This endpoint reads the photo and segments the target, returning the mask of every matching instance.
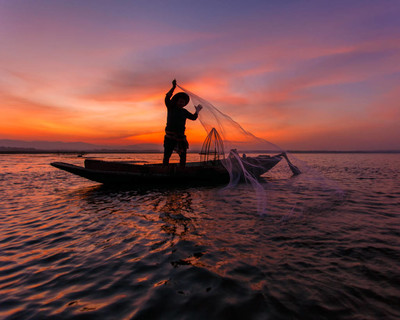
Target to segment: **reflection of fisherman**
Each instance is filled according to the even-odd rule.
[[[166,95],[165,102],[168,111],[167,120],[167,124],[165,130],[166,134],[164,140],[164,153],[163,164],[167,165],[174,149],[179,154],[180,158],[180,165],[184,168],[186,161],[186,152],[189,146],[185,134],[185,129],[186,119],[196,120],[202,107],[201,105],[195,106],[196,112],[193,114],[184,108],[188,103],[190,99],[186,93],[182,92],[176,94],[171,98],[172,95],[176,87],[176,80],[172,80],[172,87]]]

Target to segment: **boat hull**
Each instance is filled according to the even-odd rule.
[[[54,162],[50,164],[57,168],[93,181],[109,185],[134,185],[138,186],[145,185],[164,185],[168,184],[181,185],[185,184],[189,185],[206,184],[216,183],[215,184],[225,183],[229,181],[229,175],[223,168],[203,167],[184,169],[179,168],[176,166],[171,166],[162,170],[155,170],[146,166],[138,166],[139,168],[130,168],[123,165],[123,171],[117,169],[116,163],[104,163],[105,167],[102,169],[91,166],[83,167],[61,162]]]
[[[160,164],[146,165],[140,165],[123,162],[117,162],[85,159],[85,167],[78,166],[62,162],[54,162],[50,164],[57,168],[93,181],[109,185],[130,185],[135,186],[150,185],[154,186],[161,185],[190,185],[219,184],[228,183],[230,179],[229,174],[220,162],[215,164],[193,163],[188,163],[186,167],[182,168],[175,164],[165,167]],[[255,173],[257,177],[266,172],[277,164],[282,159],[279,157],[272,157],[264,163],[262,170],[258,169]]]

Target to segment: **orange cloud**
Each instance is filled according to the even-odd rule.
[[[124,144],[136,141],[162,142],[166,116],[163,99],[174,77],[186,88],[206,99],[256,135],[287,146],[322,146],[322,136],[329,141],[336,130],[339,141],[344,131],[354,137],[352,126],[341,123],[357,122],[355,127],[368,133],[372,129],[382,137],[380,122],[392,125],[391,119],[399,117],[398,79],[389,76],[400,71],[398,34],[394,30],[396,25],[382,31],[364,27],[365,21],[372,21],[377,12],[383,15],[392,10],[379,5],[358,7],[349,5],[345,14],[340,10],[324,15],[314,14],[315,6],[307,6],[307,15],[298,15],[299,4],[275,8],[280,14],[271,14],[259,2],[260,11],[246,7],[234,18],[217,19],[218,30],[208,23],[209,17],[185,28],[182,20],[169,19],[163,14],[154,19],[133,11],[135,19],[116,9],[111,16],[100,7],[52,5],[44,12],[38,5],[6,5],[0,33],[3,43],[7,49],[0,52],[1,67],[0,82],[2,116],[0,120],[0,137],[36,137],[42,139],[97,141]],[[197,122],[188,122],[187,131],[189,142],[200,145],[205,136],[204,128]],[[112,28],[103,28],[103,22],[98,19],[98,14],[109,19]],[[118,23],[113,23],[114,14],[118,16]],[[354,138],[355,144],[361,142],[360,138]],[[351,26],[359,27],[356,33]]]

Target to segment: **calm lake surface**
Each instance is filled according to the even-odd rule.
[[[312,171],[296,177],[290,177],[283,162],[265,176],[263,184],[267,201],[267,212],[261,216],[257,210],[257,198],[252,188],[244,184],[224,191],[222,187],[170,188],[165,187],[120,189],[108,188],[51,167],[49,163],[57,160],[82,165],[83,159],[73,155],[0,155],[0,319],[400,319],[400,154],[298,154],[297,158],[307,162]],[[94,155],[102,158],[157,162],[161,160],[161,154],[132,154],[128,155]]]

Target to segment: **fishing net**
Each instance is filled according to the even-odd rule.
[[[257,209],[259,213],[265,213],[267,208],[267,202],[265,190],[260,181],[259,177],[277,165],[282,160],[288,164],[287,176],[298,175],[302,172],[299,168],[301,162],[297,161],[296,165],[292,163],[285,151],[276,145],[264,139],[257,137],[245,129],[230,117],[222,112],[211,103],[182,87],[178,86],[182,91],[187,93],[190,97],[190,104],[196,106],[200,104],[203,108],[199,114],[199,120],[207,133],[207,137],[204,142],[201,154],[201,160],[205,162],[215,162],[219,161],[225,167],[229,174],[230,178],[230,182],[226,188],[232,188],[242,181],[252,186],[257,196]]]

